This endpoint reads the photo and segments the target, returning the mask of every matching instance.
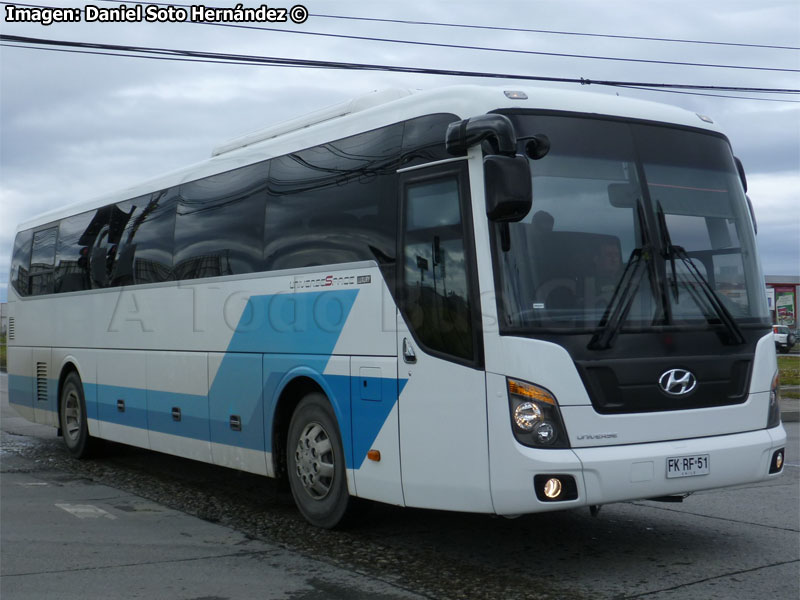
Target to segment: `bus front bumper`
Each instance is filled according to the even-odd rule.
[[[516,445],[515,457],[508,456],[511,469],[503,469],[502,474],[495,471],[492,478],[492,494],[497,514],[512,515],[677,495],[703,490],[746,484],[765,480],[781,475],[782,469],[770,475],[774,454],[786,446],[786,431],[780,427],[727,435],[652,443],[557,450],[552,454]],[[578,497],[572,500],[543,502],[537,498],[534,487],[534,476],[551,474],[575,478]],[[704,467],[699,474],[667,474],[667,461],[706,456]]]

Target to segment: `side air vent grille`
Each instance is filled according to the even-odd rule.
[[[48,401],[47,365],[47,363],[43,362],[36,362],[36,389],[37,401],[44,402]]]
[[[15,318],[13,317],[9,317],[8,322],[8,327],[7,331],[8,335],[8,340],[14,340],[15,338]]]

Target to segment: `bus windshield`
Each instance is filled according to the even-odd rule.
[[[619,327],[642,329],[665,326],[698,328],[721,323],[734,330],[739,324],[766,324],[768,316],[751,217],[727,139],[706,132],[618,120],[515,113],[509,115],[521,140],[536,134],[547,134],[552,148],[545,158],[531,162],[534,200],[530,213],[519,223],[493,224],[500,329],[508,332],[541,329],[585,331],[607,326],[611,313],[623,314]],[[625,306],[624,311],[615,310],[615,305]]]

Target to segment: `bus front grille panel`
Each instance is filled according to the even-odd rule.
[[[615,414],[681,410],[739,404],[747,400],[754,355],[744,355],[712,356],[693,356],[637,359],[633,358],[576,362],[580,373],[596,411],[604,414]],[[684,394],[667,394],[659,384],[660,378],[667,372],[676,368],[690,372],[696,380],[695,388]]]
[[[8,327],[7,331],[8,335],[8,340],[14,340],[15,338],[15,318],[13,317],[9,317],[8,322]]]

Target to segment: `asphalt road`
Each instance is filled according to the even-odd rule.
[[[329,598],[429,598],[688,599],[797,600],[800,595],[800,423],[785,424],[790,436],[785,474],[769,483],[695,494],[679,505],[645,501],[607,505],[595,519],[585,510],[526,516],[511,520],[489,516],[405,509],[376,505],[353,530],[331,532],[318,530],[306,525],[295,511],[289,493],[272,480],[142,450],[110,445],[102,458],[84,462],[70,459],[52,429],[28,424],[7,408],[6,377],[0,374],[1,441],[0,466],[0,595],[4,598],[182,598],[204,600],[254,597],[305,600]]]

